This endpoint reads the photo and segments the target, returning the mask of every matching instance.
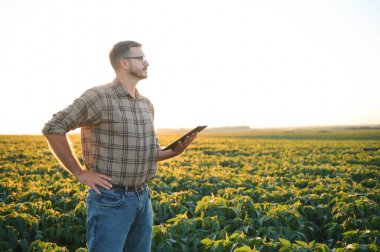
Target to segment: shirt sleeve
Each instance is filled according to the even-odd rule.
[[[75,99],[73,103],[61,111],[53,115],[52,119],[46,123],[42,130],[42,134],[59,134],[63,135],[72,130],[85,125],[92,124],[96,124],[100,122],[102,115],[102,110],[103,106],[102,99],[101,95],[96,90],[90,89],[80,96],[79,98]]]

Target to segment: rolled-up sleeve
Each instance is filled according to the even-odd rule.
[[[53,115],[52,119],[46,123],[41,132],[46,135],[49,134],[58,134],[63,135],[70,131],[75,129],[84,125],[93,124],[99,123],[101,119],[102,115],[102,107],[103,109],[102,97],[99,93],[92,89],[88,90],[82,95],[79,98],[75,99],[73,103],[61,111]]]

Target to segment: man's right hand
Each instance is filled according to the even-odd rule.
[[[77,177],[78,181],[89,186],[98,194],[100,194],[100,192],[96,186],[97,185],[109,190],[112,186],[111,182],[110,184],[111,178],[105,175],[91,171],[89,171],[83,170]]]
[[[111,179],[105,175],[90,171],[84,170],[82,169],[80,164],[74,155],[70,147],[69,141],[66,135],[54,134],[47,134],[45,136],[52,150],[55,154],[58,159],[63,165],[69,171],[83,184],[89,185],[98,195],[101,192],[97,189],[96,185],[109,189],[113,186],[110,183]]]

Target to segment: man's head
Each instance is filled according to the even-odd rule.
[[[120,61],[121,59],[130,57],[130,49],[136,47],[140,48],[142,46],[140,43],[133,41],[123,41],[116,43],[111,50],[109,56],[111,64],[115,71],[119,70]]]

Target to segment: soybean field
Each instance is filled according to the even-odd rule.
[[[380,130],[359,131],[361,130],[336,132],[282,132],[277,134],[257,132],[222,134],[201,133],[188,150],[180,156],[160,163],[157,175],[149,184],[151,190],[154,219],[152,251],[337,251],[380,251]],[[69,173],[61,167],[51,153],[43,136],[0,136],[0,251],[87,251],[85,238],[86,228],[86,209],[84,200],[87,193],[87,186],[82,185]],[[159,135],[161,145],[167,145],[180,135]],[[80,159],[80,140],[78,135],[71,135],[76,155]]]

